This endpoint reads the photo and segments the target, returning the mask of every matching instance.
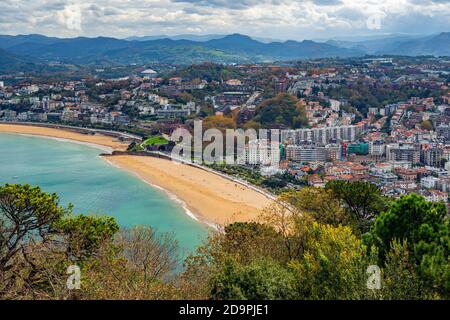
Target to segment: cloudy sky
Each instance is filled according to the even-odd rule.
[[[282,39],[311,39],[392,33],[425,34],[446,31],[450,31],[450,0],[0,0],[0,34],[24,34],[37,33],[60,37],[87,36],[109,36],[120,37],[168,34],[220,34],[241,33],[260,37]]]

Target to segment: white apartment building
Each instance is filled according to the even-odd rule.
[[[386,153],[387,161],[405,161],[414,164],[420,162],[420,149],[416,145],[407,143],[394,143],[386,146]]]
[[[74,110],[66,109],[62,111],[61,120],[64,121],[70,122],[77,121],[78,119],[79,112]]]
[[[281,169],[277,166],[262,166],[260,169],[260,171],[261,175],[266,176],[270,176],[278,174],[282,174],[286,171],[282,169]]]
[[[28,119],[28,113],[26,112],[22,112],[17,115],[17,120],[22,121],[27,121]]]
[[[372,108],[369,108],[368,112],[374,115],[378,115],[379,113],[379,109],[375,107],[370,107]]]
[[[39,87],[37,85],[33,84],[31,85],[30,85],[22,89],[26,94],[31,94],[35,93],[39,91]]]
[[[363,125],[348,125],[346,126],[326,127],[306,129],[284,130],[281,131],[281,135],[282,141],[287,141],[285,140],[290,139],[296,144],[301,144],[301,142],[306,141],[318,142],[319,143],[326,144],[332,139],[342,140],[349,141],[355,141],[365,130]]]
[[[251,140],[245,148],[245,164],[255,165],[276,166],[280,163],[280,150],[278,142],[274,143],[269,142],[266,140],[258,139],[260,140]]]
[[[16,120],[17,112],[12,110],[4,110],[3,112],[3,116],[5,120],[9,121],[13,121]]]
[[[90,122],[91,124],[95,124],[100,122],[100,118],[96,115],[98,114],[91,114],[90,118]]]
[[[439,179],[435,177],[429,176],[427,177],[422,178],[420,182],[423,187],[429,189],[431,189],[436,188],[437,184],[439,181]]]
[[[330,144],[325,146],[326,151],[327,155],[326,157],[327,161],[338,161],[342,160],[342,150],[341,145],[335,144]]]
[[[384,162],[382,163],[377,163],[373,165],[370,169],[370,172],[374,174],[385,174],[390,173],[392,172],[394,167],[393,166],[391,163]]]
[[[340,110],[341,102],[337,100],[331,99],[329,100],[331,109],[335,112],[339,112]]]
[[[369,154],[381,156],[385,154],[386,150],[386,146],[383,140],[377,140],[375,141],[370,141],[368,146],[369,150]]]
[[[327,159],[327,151],[325,147],[308,146],[296,145],[288,145],[286,148],[286,156],[288,160],[303,162],[317,162],[315,161],[325,162]]]

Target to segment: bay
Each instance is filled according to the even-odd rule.
[[[183,253],[192,252],[207,236],[208,228],[188,216],[181,203],[177,202],[165,192],[149,185],[133,175],[111,165],[99,156],[102,150],[86,145],[70,142],[39,137],[0,133],[0,185],[7,183],[25,183],[40,187],[47,192],[57,192],[63,205],[74,204],[74,214],[102,214],[114,217],[121,227],[131,227],[137,225],[151,226],[159,232],[171,232],[179,242]]]

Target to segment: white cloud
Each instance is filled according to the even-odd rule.
[[[39,33],[56,36],[75,36],[80,35],[125,37],[133,35],[177,34],[188,33],[220,33],[225,34],[237,32],[256,36],[289,39],[327,38],[329,37],[378,33],[430,33],[450,30],[450,0],[368,0],[364,1],[354,0],[20,0],[1,0],[0,5],[0,32],[9,34],[30,33]],[[70,8],[76,7],[81,9],[81,20],[74,26]],[[374,17],[378,17],[376,28],[366,22]]]

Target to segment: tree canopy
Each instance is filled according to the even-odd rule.
[[[376,245],[380,250],[381,258],[385,259],[394,241],[406,241],[412,253],[410,258],[415,265],[418,273],[429,286],[436,288],[443,296],[448,296],[450,287],[450,227],[447,209],[444,203],[435,203],[426,201],[424,198],[415,194],[409,194],[394,202],[391,208],[377,217],[371,231],[365,237],[366,243]]]
[[[357,221],[359,230],[362,232],[367,232],[375,216],[386,209],[388,204],[386,200],[382,198],[381,191],[373,184],[368,182],[360,181],[352,182],[335,180],[337,181],[331,181],[327,183],[325,188],[333,194],[335,198],[339,200],[344,208],[349,211]]]
[[[307,126],[308,122],[304,105],[295,97],[289,94],[279,94],[273,98],[265,100],[257,107],[256,114],[253,120],[259,123],[265,127],[278,127],[301,128]]]
[[[225,226],[222,232],[212,232],[207,240],[193,253],[183,260],[177,243],[170,234],[160,233],[149,227],[120,228],[115,219],[105,216],[73,214],[70,208],[60,207],[58,197],[27,185],[7,185],[0,187],[0,298],[77,299],[448,299],[450,295],[450,226],[445,204],[428,202],[423,197],[413,194],[389,200],[379,195],[378,189],[363,183],[336,183],[322,189],[306,187],[299,191],[282,194],[261,216],[257,221],[237,222]],[[67,267],[75,264],[81,268],[82,288],[73,292],[66,288]],[[379,269],[380,288],[376,289],[367,286],[369,279],[368,270]],[[362,226],[368,230],[364,234]]]

